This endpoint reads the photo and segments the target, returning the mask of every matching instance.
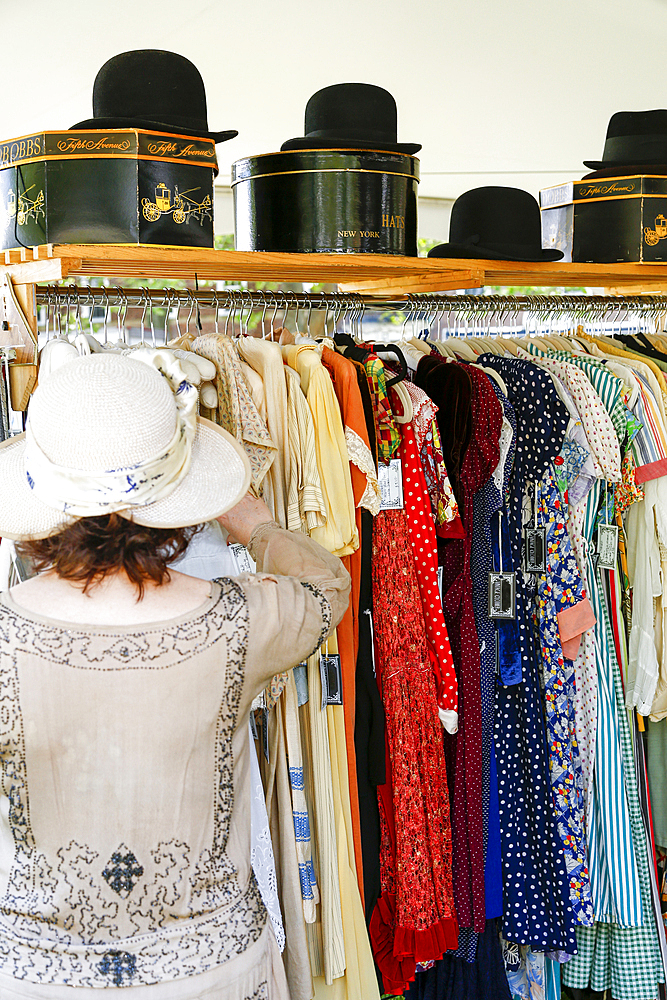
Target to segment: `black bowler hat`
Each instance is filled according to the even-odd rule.
[[[282,144],[281,150],[310,149],[360,148],[414,154],[422,148],[420,143],[397,143],[397,108],[393,96],[383,88],[374,85],[358,83],[343,83],[324,88],[312,95],[306,106],[304,136],[292,139]]]
[[[213,132],[208,129],[206,98],[203,80],[196,66],[188,59],[176,53],[162,50],[145,49],[128,51],[114,56],[103,65],[96,76],[93,89],[93,118],[72,125],[71,130],[122,128],[137,128],[213,139],[217,144],[239,135],[236,130]]]
[[[611,116],[608,126],[602,161],[584,161],[585,165],[593,170],[597,170],[612,167],[630,167],[634,169],[634,165],[667,165],[667,110],[658,109],[638,112],[618,112]]]
[[[544,262],[560,260],[564,252],[554,248],[542,248],[540,210],[536,199],[526,191],[510,187],[486,186],[466,191],[454,202],[450,218],[449,242],[435,247],[429,251],[428,257],[488,259]]]

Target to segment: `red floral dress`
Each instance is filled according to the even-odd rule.
[[[435,680],[429,653],[421,601],[406,511],[381,511],[373,522],[373,613],[377,678],[386,712],[387,782],[378,788],[382,830],[381,861],[382,893],[371,918],[370,929],[375,959],[382,974],[386,992],[402,993],[415,974],[415,964],[441,957],[446,950],[458,947],[458,929],[453,900],[449,804],[441,722],[438,717]]]

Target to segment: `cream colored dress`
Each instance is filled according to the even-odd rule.
[[[214,582],[207,602],[181,618],[133,627],[81,626],[24,612],[6,592],[0,600],[0,998],[86,1000],[114,994],[159,1000],[287,1000],[288,994],[281,958],[250,867],[250,777],[247,720],[251,701],[274,674],[309,656],[339,620],[347,607],[350,579],[340,562],[302,534],[291,534],[272,524],[257,528],[248,547],[263,572]]]

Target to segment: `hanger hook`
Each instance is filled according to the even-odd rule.
[[[187,293],[190,304],[190,307],[186,322],[185,336],[189,337],[190,333],[189,329],[196,302],[194,295],[191,289],[187,289]]]
[[[244,315],[245,309],[244,290],[241,290],[239,294],[239,337],[242,337],[244,334]]]
[[[273,339],[273,337],[275,322],[278,310],[278,301],[277,296],[272,289],[270,292],[274,305],[272,316],[270,322],[270,339]]]
[[[148,307],[147,289],[142,289],[141,300],[143,304],[143,308],[141,316],[140,326],[141,340],[141,345],[145,347],[145,319]]]
[[[296,335],[299,335],[299,328],[298,323],[300,306],[299,303],[299,298],[298,294],[294,291],[295,315],[295,329]]]

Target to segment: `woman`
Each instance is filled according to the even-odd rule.
[[[159,1000],[284,1000],[288,995],[281,959],[250,866],[250,796],[247,721],[251,702],[272,676],[310,655],[342,617],[348,601],[349,579],[341,563],[308,538],[279,529],[264,503],[246,495],[250,472],[244,450],[220,428],[196,417],[196,397],[170,352],[139,350],[130,357],[95,355],[74,361],[46,377],[32,398],[26,435],[0,445],[0,535],[20,540],[22,552],[43,572],[0,596],[0,997],[81,1000],[119,994]],[[233,538],[248,546],[260,573],[208,583],[167,569],[169,563],[185,550],[195,524],[217,517]]]

